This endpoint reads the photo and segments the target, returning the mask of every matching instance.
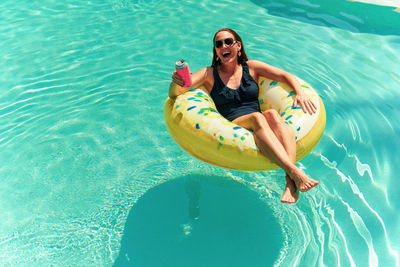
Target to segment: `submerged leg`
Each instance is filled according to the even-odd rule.
[[[236,124],[248,129],[253,130],[255,141],[261,152],[266,156],[270,158],[286,171],[289,176],[295,183],[298,189],[303,192],[307,191],[318,184],[318,182],[310,178],[293,163],[281,142],[279,140],[270,127],[265,117],[260,113],[255,113],[245,115],[238,118],[233,121]]]

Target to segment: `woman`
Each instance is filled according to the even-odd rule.
[[[273,160],[286,171],[286,185],[281,202],[295,203],[298,198],[296,187],[302,192],[306,192],[319,183],[309,177],[295,165],[296,155],[296,143],[294,134],[290,127],[284,123],[278,112],[272,109],[261,112],[258,102],[258,80],[260,76],[288,84],[295,92],[294,107],[300,105],[304,112],[312,114],[316,112],[316,106],[307,96],[294,76],[282,70],[259,61],[253,60],[248,60],[241,38],[233,29],[224,28],[217,31],[213,39],[213,57],[212,66],[204,68],[192,75],[192,87],[204,86],[214,101],[219,112],[226,118],[236,124],[252,131],[257,145],[262,153]],[[183,81],[176,72],[174,72],[169,90],[169,96],[173,98],[187,91],[189,88],[182,87]]]

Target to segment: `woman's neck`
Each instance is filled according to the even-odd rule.
[[[239,68],[240,66],[237,62],[233,62],[231,63],[221,64],[220,66],[220,70],[225,73],[230,75],[234,75]]]

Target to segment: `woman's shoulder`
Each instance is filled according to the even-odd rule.
[[[213,74],[214,66],[207,66],[200,70],[206,78],[213,77]]]
[[[205,67],[196,72],[192,77],[192,82],[194,87],[200,86],[204,86],[210,93],[212,85],[214,82],[213,72],[213,68],[210,66],[206,66],[208,67]]]
[[[248,66],[252,68],[259,67],[266,63],[263,62],[258,60],[248,60],[247,63]]]
[[[257,79],[260,74],[261,73],[265,63],[261,61],[255,60],[248,60],[247,63],[250,74]]]
[[[247,61],[250,70],[254,71],[257,73],[273,72],[277,70],[277,68],[264,62],[257,60],[251,60]]]

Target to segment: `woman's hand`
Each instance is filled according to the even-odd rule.
[[[169,88],[169,97],[174,98],[175,98],[179,95],[187,91],[187,89],[183,87],[184,83],[184,82],[180,76],[175,71],[172,75],[172,81]]]
[[[209,92],[211,91],[212,85],[214,81],[213,78],[213,71],[212,67],[205,67],[197,72],[191,76],[192,84],[191,86],[187,87],[182,87],[184,86],[184,82],[183,80],[176,71],[172,73],[172,81],[170,85],[169,92],[169,97],[174,98],[181,94],[185,93],[187,91],[191,89],[189,88],[198,88],[202,86]],[[206,88],[210,88],[209,90]]]
[[[176,71],[174,71],[172,75],[172,82],[180,86],[183,86],[184,85],[184,81],[182,79]]]
[[[303,92],[299,93],[297,93],[294,100],[293,107],[296,108],[298,104],[300,105],[304,113],[314,114],[315,113],[317,109],[316,106],[307,95]]]

